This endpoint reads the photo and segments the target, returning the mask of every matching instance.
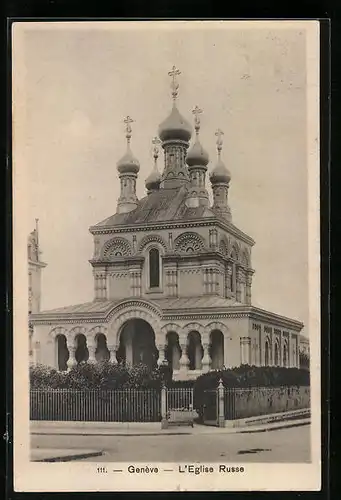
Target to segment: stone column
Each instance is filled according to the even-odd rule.
[[[170,251],[173,251],[173,236],[171,232],[169,233],[168,234],[168,239]]]
[[[253,272],[249,271],[247,271],[245,279],[245,283],[246,287],[245,292],[245,301],[247,305],[251,305],[251,294],[252,278]]]
[[[86,341],[89,354],[88,362],[91,363],[96,363],[96,359],[95,355],[96,349],[96,344],[95,339],[89,338],[87,338]]]
[[[225,295],[226,297],[230,297],[232,292],[231,283],[231,279],[233,271],[232,265],[233,264],[229,263],[226,265],[225,278]]]
[[[284,343],[283,336],[283,332],[281,329],[280,338],[280,351],[279,349],[280,361],[279,366],[283,367],[283,347]]]
[[[181,340],[180,346],[182,351],[181,356],[179,361],[180,365],[180,371],[184,371],[183,372],[188,370],[189,360],[188,356],[187,355],[187,343],[185,340]]]
[[[251,342],[251,338],[249,337],[241,337],[240,339],[241,353],[241,364],[245,364],[250,365],[251,359],[250,361]]]
[[[67,362],[67,369],[69,370],[77,364],[77,362],[75,356],[76,350],[76,346],[74,345],[69,345],[69,343],[67,343],[67,347],[69,352],[69,358]]]
[[[287,365],[289,367],[293,367],[292,350],[292,336],[291,332],[289,332],[288,341],[288,351],[287,356],[288,354]]]
[[[133,363],[133,332],[131,331],[126,335],[125,344],[125,352],[126,356],[125,360],[127,365],[132,365]]]
[[[237,275],[236,286],[236,300],[237,302],[241,302],[241,286],[242,274],[240,269],[238,267],[236,270]]]
[[[202,360],[202,371],[204,372],[208,372],[210,369],[212,360],[209,354],[209,342],[206,338],[203,342],[203,346],[204,354]]]
[[[133,244],[133,251],[135,255],[137,248],[137,246],[136,235],[133,235],[133,240],[132,238]]]
[[[159,356],[157,361],[157,365],[160,366],[163,364],[167,363],[166,356],[165,358],[166,345],[162,344],[156,345],[159,352]]]
[[[115,344],[107,344],[107,347],[109,351],[110,355],[109,361],[113,364],[117,364],[117,360],[116,356],[118,348],[119,347]]]

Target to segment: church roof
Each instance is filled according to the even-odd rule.
[[[304,325],[299,321],[260,308],[239,303],[232,299],[213,295],[211,296],[183,297],[172,297],[148,300],[141,298],[132,298],[120,299],[113,301],[109,300],[89,302],[40,312],[31,315],[32,324],[43,322],[49,322],[56,323],[60,322],[87,321],[93,322],[100,321],[105,321],[111,311],[125,303],[129,303],[130,307],[134,308],[136,303],[142,303],[156,307],[164,317],[174,314],[196,316],[202,314],[212,315],[213,320],[216,313],[218,318],[220,314],[233,314],[251,317],[257,320],[270,322],[286,328],[297,330],[301,330]]]
[[[140,200],[136,209],[127,213],[116,214],[95,225],[93,228],[107,226],[128,225],[151,222],[161,222],[179,220],[189,220],[215,216],[214,212],[209,208],[202,206],[194,208],[188,208],[185,203],[187,192],[186,188],[166,189],[164,188],[150,194]]]

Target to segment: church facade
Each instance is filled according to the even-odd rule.
[[[173,104],[170,114],[159,127],[157,136],[154,140],[154,165],[146,181],[146,196],[139,200],[136,194],[136,182],[140,166],[131,149],[132,121],[130,117],[125,118],[127,151],[117,164],[120,189],[116,214],[90,228],[94,243],[93,255],[90,261],[93,270],[94,296],[93,302],[31,314],[31,321],[40,352],[34,356],[46,364],[63,371],[82,361],[97,362],[104,360],[134,364],[143,363],[154,366],[166,363],[171,366],[174,379],[190,379],[208,370],[245,364],[298,367],[301,322],[252,306],[252,248],[255,241],[233,224],[228,196],[231,176],[222,159],[223,131],[216,131],[217,156],[209,177],[213,198],[211,204],[207,188],[208,156],[200,141],[200,108],[193,108],[194,129],[180,113],[177,102],[179,70],[170,71]],[[163,172],[159,173],[158,162],[161,148],[164,156]]]

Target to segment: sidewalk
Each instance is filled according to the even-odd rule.
[[[65,462],[67,461],[83,459],[91,457],[97,457],[103,455],[103,451],[91,450],[83,450],[79,451],[75,450],[55,449],[42,449],[33,449],[31,452],[31,461],[36,462]]]
[[[31,421],[30,430],[31,435],[48,435],[109,436],[140,436],[157,435],[161,436],[170,435],[183,435],[224,434],[249,433],[273,431],[278,429],[301,426],[310,424],[310,418],[295,419],[263,423],[258,425],[234,427],[219,427],[195,424],[193,428],[188,426],[173,426],[166,429],[161,429],[161,423],[128,423],[112,422],[108,423],[92,422],[73,422]]]

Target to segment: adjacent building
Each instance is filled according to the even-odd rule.
[[[33,355],[38,355],[40,351],[39,347],[40,343],[38,339],[33,340],[33,325],[31,321],[32,314],[39,313],[41,305],[41,277],[42,269],[47,265],[40,260],[41,252],[39,246],[39,242],[38,219],[36,219],[36,227],[28,236],[27,248],[28,268],[28,304],[29,326],[29,354],[30,362],[33,363],[39,362],[39,358]],[[33,346],[33,342],[35,342],[35,347]]]

